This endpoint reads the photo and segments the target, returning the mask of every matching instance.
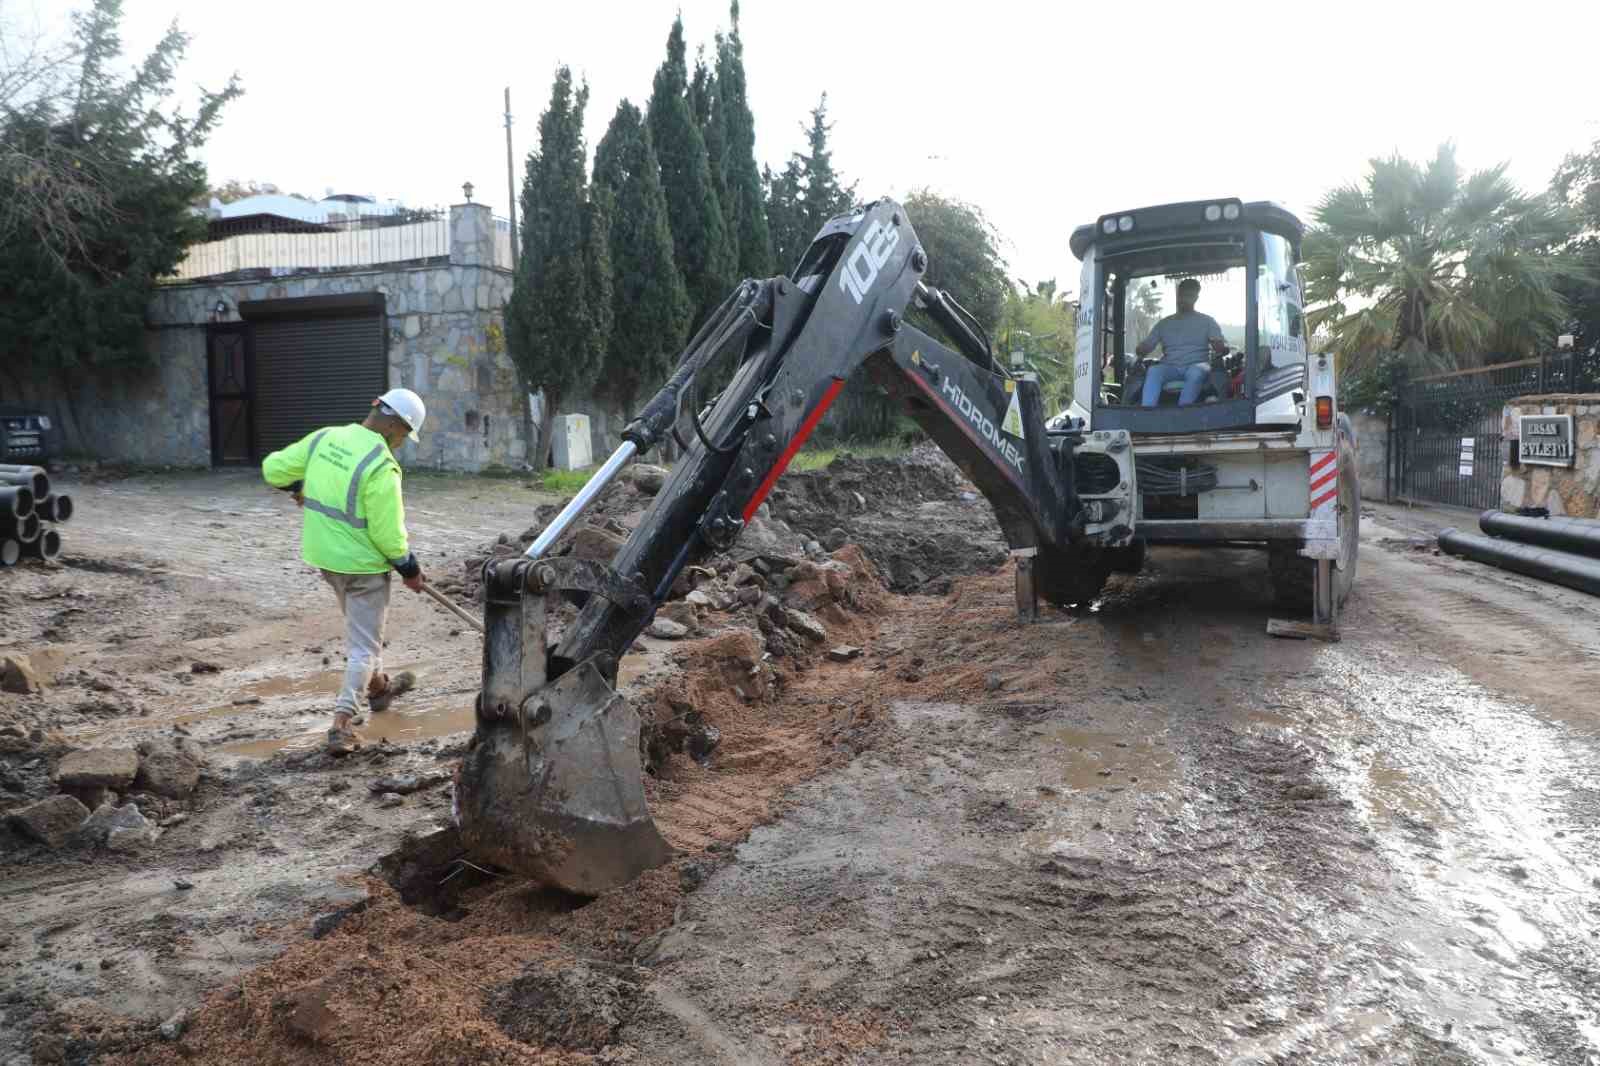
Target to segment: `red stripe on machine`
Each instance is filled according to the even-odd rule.
[[[1337,471],[1331,471],[1311,483],[1310,490],[1314,491],[1337,477]]]
[[[1311,509],[1314,510],[1326,503],[1336,498],[1338,492],[1336,488],[1315,499],[1311,503]]]
[[[807,417],[788,446],[768,473],[744,509],[743,520],[749,522],[769,494],[778,479],[817,426],[844,384],[843,379],[834,379],[817,406]]]
[[[1315,474],[1330,463],[1335,459],[1335,453],[1329,452],[1324,454],[1321,458],[1312,463],[1310,467],[1310,474]]]

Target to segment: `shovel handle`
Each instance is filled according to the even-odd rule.
[[[480,633],[484,633],[484,627],[482,622],[468,613],[451,600],[436,589],[424,579],[422,583],[422,591],[461,620]]]

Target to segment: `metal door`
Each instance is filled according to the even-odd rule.
[[[386,326],[382,314],[345,314],[298,318],[261,318],[253,322],[258,382],[258,419],[261,448],[266,452],[280,449],[322,427],[362,420],[370,408],[371,401],[387,388]]]
[[[256,443],[254,401],[254,362],[249,323],[233,323],[207,327],[207,358],[211,455],[213,465],[254,464],[260,459]]]

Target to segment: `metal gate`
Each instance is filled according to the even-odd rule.
[[[249,325],[241,323],[207,327],[207,359],[211,451],[213,465],[252,464],[260,459],[256,446],[253,403],[254,389],[254,364]]]
[[[1390,496],[1483,510],[1499,507],[1503,466],[1503,405],[1515,397],[1553,392],[1574,392],[1594,388],[1593,353],[1553,355],[1416,378],[1406,385],[1391,416],[1388,475]]]
[[[342,299],[314,298],[241,304],[240,310],[250,323],[255,367],[255,402],[257,443],[263,454],[282,448],[321,427],[362,420],[373,399],[387,388],[387,335],[381,294],[357,294]]]

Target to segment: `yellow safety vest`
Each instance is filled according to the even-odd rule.
[[[299,483],[304,502],[302,558],[313,567],[340,573],[384,573],[410,556],[401,491],[401,471],[381,435],[357,423],[318,430],[292,445],[266,457],[262,465],[264,481],[278,488],[288,489]]]

